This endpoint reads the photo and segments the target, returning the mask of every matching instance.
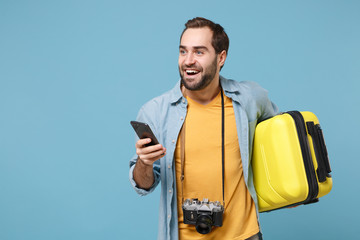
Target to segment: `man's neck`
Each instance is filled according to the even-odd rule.
[[[217,80],[215,78],[208,86],[201,90],[194,91],[186,89],[183,85],[181,88],[182,92],[184,96],[188,96],[189,97],[193,100],[201,104],[206,105],[212,101],[218,94],[220,91],[220,81],[218,77]]]

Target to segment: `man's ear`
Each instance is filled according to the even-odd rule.
[[[220,57],[218,58],[220,67],[221,69],[224,64],[227,56],[227,55],[226,51],[224,49],[218,56]]]

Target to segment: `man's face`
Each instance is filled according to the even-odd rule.
[[[209,27],[202,28],[190,28],[185,31],[181,39],[179,50],[179,71],[181,78],[182,83],[186,88],[186,89],[195,91],[204,89],[205,87],[209,85],[212,80],[218,76],[219,71],[220,67],[218,61],[218,56],[215,51],[211,43],[213,34]]]

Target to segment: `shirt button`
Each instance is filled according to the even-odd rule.
[[[183,98],[182,102],[185,103],[185,100]]]
[[[172,190],[170,188],[169,193],[172,193]]]
[[[175,142],[175,140],[172,140],[173,145]]]
[[[168,169],[172,168],[170,167],[172,166],[168,165]]]
[[[183,120],[185,118],[181,117],[180,119]]]
[[[169,220],[171,217],[171,215],[168,215]]]

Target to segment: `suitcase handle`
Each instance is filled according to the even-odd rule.
[[[306,123],[308,132],[311,135],[315,152],[316,158],[318,165],[317,173],[319,181],[320,182],[324,182],[326,181],[326,177],[330,177],[332,176],[328,173],[331,173],[331,169],[329,160],[327,150],[325,143],[322,130],[319,124],[313,124],[315,123],[311,121]]]

